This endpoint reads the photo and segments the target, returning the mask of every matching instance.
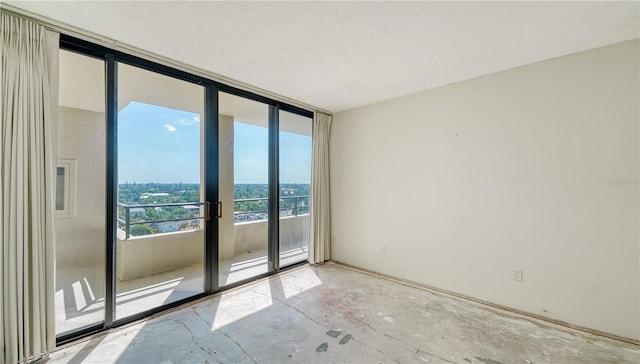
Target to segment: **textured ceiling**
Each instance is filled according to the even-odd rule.
[[[334,112],[340,111],[547,59],[640,37],[639,2],[263,2],[32,2],[6,1],[12,5],[82,29],[300,101]]]

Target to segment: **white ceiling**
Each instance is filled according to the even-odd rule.
[[[204,114],[204,87],[156,73],[123,64],[118,67],[118,110],[120,111],[134,101],[200,114]],[[104,63],[96,59],[61,50],[59,61],[59,105],[79,109],[88,110],[101,113],[105,113],[105,90]],[[264,127],[268,127],[268,105],[259,102],[221,92],[219,92],[219,114],[230,116],[235,121]],[[312,136],[311,119],[281,110],[279,117],[279,131]]]
[[[336,112],[547,59],[640,37],[639,2],[319,2],[63,2],[32,2],[6,1],[12,5],[85,30],[321,108]]]

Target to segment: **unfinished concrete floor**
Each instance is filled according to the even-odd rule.
[[[43,362],[50,363],[343,363],[479,363],[483,364],[514,363],[634,363],[640,363],[640,347],[595,336],[434,293],[330,263],[313,267],[305,266],[229,291],[182,308],[60,349]]]

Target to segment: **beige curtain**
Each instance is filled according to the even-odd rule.
[[[2,205],[0,211],[1,262],[0,267],[0,358],[2,362],[13,363],[28,361],[39,357],[55,347],[54,319],[54,280],[54,181],[56,162],[57,110],[58,34],[45,30],[42,26],[2,11],[1,18],[2,39],[0,51],[1,55],[0,126],[0,200]]]
[[[309,263],[320,263],[330,259],[331,222],[330,205],[329,150],[330,129],[332,116],[321,113],[315,113],[313,123],[312,177],[311,196],[311,232],[309,252]]]

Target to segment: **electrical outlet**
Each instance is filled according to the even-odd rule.
[[[523,271],[522,269],[518,269],[512,268],[512,279],[518,281],[522,281],[523,279]]]
[[[381,245],[380,248],[380,253],[385,253],[387,252],[387,248],[386,245]]]

